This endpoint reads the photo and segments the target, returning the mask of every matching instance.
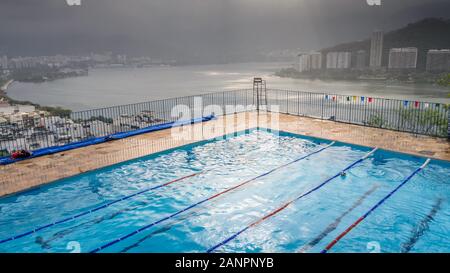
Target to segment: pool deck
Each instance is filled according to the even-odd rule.
[[[11,194],[42,185],[57,180],[118,163],[176,147],[204,140],[223,136],[223,135],[257,127],[269,128],[304,135],[322,138],[366,146],[407,153],[437,159],[450,160],[450,141],[444,139],[348,124],[283,114],[261,112],[258,116],[257,112],[246,112],[238,114],[222,116],[212,121],[163,130],[68,151],[31,159],[0,167],[0,196]]]

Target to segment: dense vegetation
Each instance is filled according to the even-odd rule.
[[[450,87],[450,73],[447,74],[443,76],[438,80],[438,84],[442,86]]]
[[[83,70],[71,70],[65,71],[58,68],[49,67],[42,65],[36,68],[26,68],[18,70],[14,70],[11,77],[16,81],[21,82],[38,82],[51,81],[64,78],[71,77],[75,77],[80,76],[87,75],[87,69]]]
[[[48,112],[50,115],[55,116],[65,117],[69,117],[72,112],[71,110],[62,108],[60,107],[42,106],[39,104],[33,103],[29,101],[21,101],[12,99],[8,97],[7,98],[7,99],[11,105],[30,105],[35,106],[36,109],[39,110]]]

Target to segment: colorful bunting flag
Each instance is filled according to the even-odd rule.
[[[364,102],[365,101],[365,97],[363,95],[361,98],[361,102]]]
[[[407,107],[409,102],[408,101],[404,101],[403,103],[404,107]]]
[[[374,98],[369,97],[368,100],[369,103],[372,103],[373,99]]]
[[[415,101],[415,107],[418,108],[420,103],[418,102],[420,101]]]

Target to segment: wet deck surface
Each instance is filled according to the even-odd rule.
[[[235,132],[257,127],[270,128],[298,134],[317,137],[360,145],[374,147],[439,159],[450,160],[450,143],[447,139],[422,136],[387,130],[347,124],[282,114],[246,112],[238,114],[224,116],[212,121],[144,134],[132,137],[32,159],[0,167],[0,196],[10,194],[21,191],[60,179],[100,168],[194,142],[218,137]]]

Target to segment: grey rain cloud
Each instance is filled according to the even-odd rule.
[[[166,58],[217,60],[230,55],[242,56],[255,54],[260,51],[289,48],[306,50],[322,48],[342,42],[367,38],[373,29],[378,28],[389,30],[426,17],[448,17],[446,11],[450,10],[450,2],[445,0],[383,0],[381,6],[369,6],[365,0],[82,0],[82,6],[68,6],[65,0],[0,0],[0,51],[13,55],[66,54],[108,50],[131,55],[147,55]]]

